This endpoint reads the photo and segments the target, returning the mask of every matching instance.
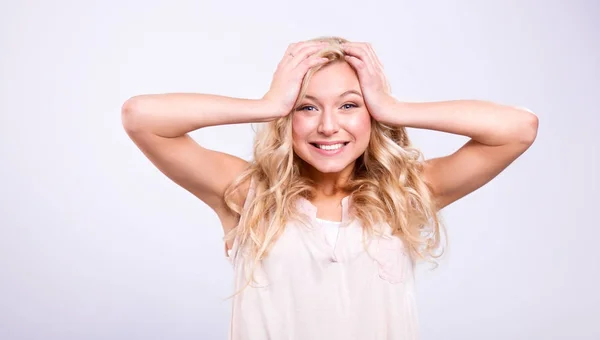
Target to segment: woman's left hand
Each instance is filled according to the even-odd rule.
[[[383,72],[383,66],[376,55],[372,47],[369,43],[358,43],[351,42],[342,44],[343,49],[346,54],[345,59],[357,72],[364,100],[368,110],[375,120],[385,123],[388,119],[385,117],[392,114],[393,107],[398,102],[391,94],[391,87]]]

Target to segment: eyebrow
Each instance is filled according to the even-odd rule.
[[[340,98],[350,94],[355,94],[362,97],[362,96],[359,91],[353,90],[349,90],[339,95]],[[318,101],[318,100],[315,96],[309,95],[305,95],[305,98],[308,99],[316,101]]]

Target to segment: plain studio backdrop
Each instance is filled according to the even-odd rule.
[[[260,99],[268,89],[273,72],[289,43],[324,35],[339,35],[354,41],[370,41],[383,62],[395,96],[404,101],[433,101],[455,99],[482,99],[532,109],[540,118],[538,139],[527,152],[487,186],[443,210],[450,245],[437,271],[421,265],[416,276],[422,339],[599,339],[600,267],[597,245],[600,236],[598,216],[600,57],[600,6],[597,1],[387,1],[383,2],[275,1],[224,2],[211,1],[39,1],[3,2],[0,6],[1,47],[0,104],[0,338],[4,340],[45,339],[226,339],[231,305],[225,299],[232,291],[232,269],[224,257],[221,225],[211,209],[157,171],[128,138],[121,125],[120,107],[127,98],[143,93],[196,92]],[[201,145],[250,159],[254,131],[251,124],[207,128],[191,134]],[[410,129],[410,137],[428,158],[448,154],[466,142],[466,138],[432,131]]]

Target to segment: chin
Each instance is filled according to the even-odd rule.
[[[346,164],[345,166],[339,165],[315,165],[311,164],[315,169],[322,173],[338,173],[343,171],[347,166]]]
[[[352,164],[352,162],[334,161],[335,162],[329,161],[310,160],[312,161],[306,162],[316,170],[322,173],[328,173],[332,174],[335,173],[339,173],[343,171]]]

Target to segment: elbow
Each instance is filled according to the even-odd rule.
[[[520,125],[521,127],[519,135],[519,142],[528,146],[532,145],[537,137],[539,122],[538,116],[530,110],[526,109],[522,109],[522,121]]]
[[[121,120],[123,128],[125,129],[127,133],[131,133],[139,131],[141,129],[140,112],[139,97],[132,97],[124,102],[121,108]]]

